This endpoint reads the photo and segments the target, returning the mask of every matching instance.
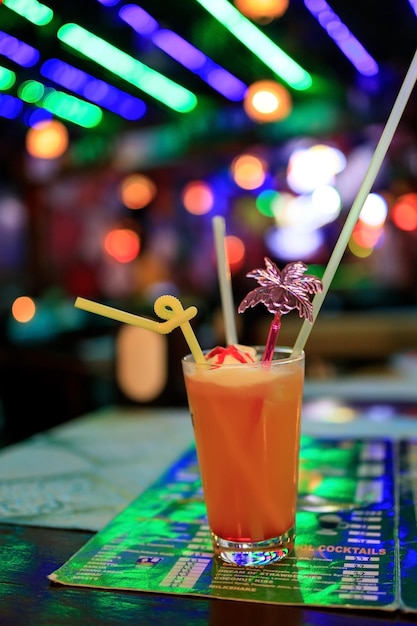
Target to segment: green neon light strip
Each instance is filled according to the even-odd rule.
[[[156,99],[166,106],[178,112],[184,113],[189,112],[197,106],[197,98],[193,93],[135,59],[101,38],[95,35],[76,24],[64,24],[58,31],[57,36],[63,42],[105,68]]]
[[[245,17],[232,5],[226,0],[195,0],[206,10],[281,79],[294,89],[299,90],[305,90],[312,86],[312,76],[298,64],[250,21]]]
[[[16,74],[12,71],[2,66],[0,66],[0,89],[3,90],[7,90],[11,88],[15,82],[16,80]]]
[[[43,108],[61,118],[76,124],[85,128],[91,128],[97,126],[102,119],[102,111],[98,106],[88,103],[75,97],[53,89],[47,88],[40,82],[31,80],[24,83],[18,88],[18,96],[24,101]]]
[[[26,19],[37,26],[43,26],[51,22],[54,15],[53,10],[36,0],[3,0],[3,5]]]

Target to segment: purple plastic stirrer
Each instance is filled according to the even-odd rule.
[[[310,294],[321,292],[323,287],[321,280],[311,275],[304,275],[307,269],[307,265],[300,261],[288,263],[282,271],[269,258],[265,257],[265,268],[256,269],[248,273],[247,277],[254,278],[260,286],[249,292],[239,305],[238,312],[242,313],[248,308],[261,303],[265,305],[268,311],[274,315],[269,331],[262,360],[267,363],[271,361],[281,325],[281,316],[296,308],[299,312],[299,316],[311,322],[313,321],[313,308],[309,298]]]

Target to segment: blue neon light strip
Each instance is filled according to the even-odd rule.
[[[0,116],[7,119],[15,119],[22,113],[23,109],[23,104],[20,99],[15,97],[8,94],[0,94]]]
[[[68,23],[60,27],[57,34],[58,39],[108,70],[156,99],[166,106],[178,112],[185,113],[192,111],[197,105],[197,97],[192,92],[134,58],[93,33],[74,23]]]
[[[305,6],[317,20],[341,51],[360,74],[370,77],[378,74],[379,70],[378,64],[346,26],[334,12],[325,0],[304,0]]]
[[[131,121],[140,119],[146,113],[147,107],[143,101],[71,65],[58,59],[50,59],[41,66],[40,72],[42,76],[51,80],[65,88],[76,93],[89,101],[104,107],[122,117]]]
[[[0,54],[6,57],[22,67],[30,67],[36,64],[39,59],[39,51],[31,46],[8,34],[6,32],[0,31]]]
[[[119,17],[139,34],[150,39],[154,44],[179,63],[198,76],[215,90],[231,101],[242,101],[247,90],[247,85],[227,70],[213,61],[200,50],[172,30],[161,28],[156,20],[139,6],[130,4],[122,7],[119,12]]]

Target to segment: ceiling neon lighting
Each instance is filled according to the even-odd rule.
[[[3,0],[3,5],[37,26],[44,26],[52,21],[54,14],[50,8],[35,0]]]
[[[131,120],[138,120],[145,114],[147,107],[143,101],[79,69],[67,63],[57,59],[49,59],[41,66],[40,71],[41,75],[49,79],[71,91],[81,96],[87,100],[105,108],[126,119]]]
[[[346,57],[354,66],[359,73],[365,76],[373,76],[377,75],[379,71],[378,64],[335,13],[325,0],[304,0],[305,6],[317,20],[320,24]]]
[[[102,119],[102,111],[98,106],[86,102],[68,94],[46,87],[38,81],[28,80],[20,85],[18,91],[19,98],[25,102],[31,104],[41,107],[61,118],[86,128],[91,128],[97,126]]]
[[[18,117],[21,113],[23,109],[23,104],[21,100],[13,96],[6,94],[0,94],[0,116],[9,119],[14,119]]]
[[[129,4],[122,7],[119,12],[119,17],[130,26],[139,34],[151,40],[154,44],[179,63],[198,76],[215,90],[232,101],[242,101],[248,86],[227,70],[216,63],[196,47],[173,31],[165,28],[160,28],[158,22],[150,15],[140,7],[136,5]]]
[[[145,115],[147,108],[143,101],[69,64],[56,59],[51,59],[42,64],[40,74],[91,102],[99,105],[128,120],[134,121],[139,119]],[[0,53],[19,65],[23,67],[30,67],[36,64],[40,56],[38,50],[18,39],[0,30]],[[0,67],[0,89],[9,89],[14,83],[17,77],[11,82],[11,73],[7,74],[8,70]]]
[[[312,76],[305,70],[249,20],[245,17],[227,0],[195,0],[269,68],[282,80],[295,90],[306,90],[312,86]]]
[[[30,67],[34,65],[38,62],[40,56],[38,50],[29,45],[2,31],[0,31],[0,53],[19,65],[25,67]]]
[[[68,23],[59,28],[57,35],[58,39],[103,67],[159,101],[166,106],[178,112],[183,113],[192,111],[197,106],[197,97],[190,91],[132,57],[106,41],[74,23]]]
[[[16,81],[16,74],[12,71],[4,67],[0,66],[0,90],[7,90],[11,88],[13,86]]]

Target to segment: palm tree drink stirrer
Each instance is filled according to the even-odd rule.
[[[269,331],[262,360],[264,362],[271,362],[281,326],[281,316],[294,309],[298,309],[299,316],[313,323],[313,307],[308,295],[321,292],[323,288],[322,281],[313,275],[304,275],[307,269],[307,265],[300,261],[288,263],[281,271],[269,258],[265,257],[265,268],[254,269],[245,276],[256,279],[260,286],[249,292],[239,305],[238,312],[242,313],[248,308],[263,302],[269,312],[274,315]]]

